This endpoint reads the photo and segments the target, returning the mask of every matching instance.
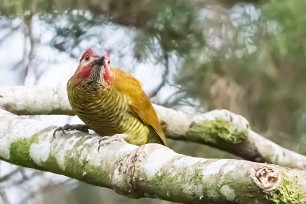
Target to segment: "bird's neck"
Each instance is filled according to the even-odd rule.
[[[78,69],[74,75],[75,81],[77,84],[84,85],[90,85],[88,84],[106,87],[110,85],[113,81],[113,78],[112,71],[109,67],[107,68],[102,68],[87,66],[84,67],[80,69]]]
[[[106,84],[110,84],[112,83],[114,79],[113,78],[113,73],[112,69],[108,66],[105,66],[104,69],[103,78],[104,76],[104,81]]]

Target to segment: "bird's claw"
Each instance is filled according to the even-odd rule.
[[[116,141],[118,142],[122,142],[126,143],[125,138],[128,137],[124,134],[115,134],[117,135],[109,136],[103,136],[99,141],[98,152],[100,149],[100,148],[110,144],[111,143]]]
[[[53,137],[55,137],[56,132],[61,131],[62,131],[63,134],[65,134],[65,129],[66,131],[73,130],[78,130],[82,132],[89,133],[89,129],[86,125],[80,124],[76,124],[72,125],[68,124],[63,125],[65,126],[61,126],[55,129],[53,133]]]
[[[62,126],[58,127],[54,130],[53,135],[54,139],[55,138],[56,132],[61,131],[62,131],[63,134],[65,134],[64,130]]]

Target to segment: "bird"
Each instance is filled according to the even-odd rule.
[[[99,135],[108,139],[117,134],[125,134],[124,141],[138,146],[150,143],[157,143],[167,146],[165,136],[155,111],[149,97],[144,91],[139,81],[135,77],[119,68],[110,67],[110,54],[107,50],[103,56],[94,48],[88,48],[81,56],[78,67],[67,83],[67,93],[70,104],[74,112],[86,125],[66,125],[57,129],[77,129],[82,131],[93,130]]]

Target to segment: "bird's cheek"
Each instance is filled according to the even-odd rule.
[[[103,81],[107,84],[111,84],[113,80],[113,75],[111,71],[106,68],[104,71],[102,77],[103,75]]]

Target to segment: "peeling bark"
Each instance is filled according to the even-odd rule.
[[[168,148],[158,144],[147,144],[140,147],[122,142],[113,142],[98,149],[100,136],[76,132],[58,133],[53,137],[54,126],[24,117],[14,115],[0,109],[0,158],[8,162],[23,166],[61,174],[95,185],[114,189],[116,192],[136,198],[149,197],[162,199],[176,202],[197,203],[304,203],[306,199],[306,180],[298,178],[306,178],[306,171],[283,168],[275,165],[256,163],[240,160],[195,158],[178,154]]]
[[[263,137],[250,129],[248,121],[243,117],[225,110],[216,110],[201,114],[191,114],[155,105],[154,106],[165,131],[167,137],[172,139],[185,140],[209,145],[219,149],[224,150],[251,161],[257,161],[271,163],[286,167],[296,168],[306,170],[306,157],[286,149]],[[21,87],[4,87],[0,88],[0,108],[4,109],[13,113],[20,115],[47,115],[51,114],[74,115],[72,111],[66,95],[66,89],[63,87]]]

